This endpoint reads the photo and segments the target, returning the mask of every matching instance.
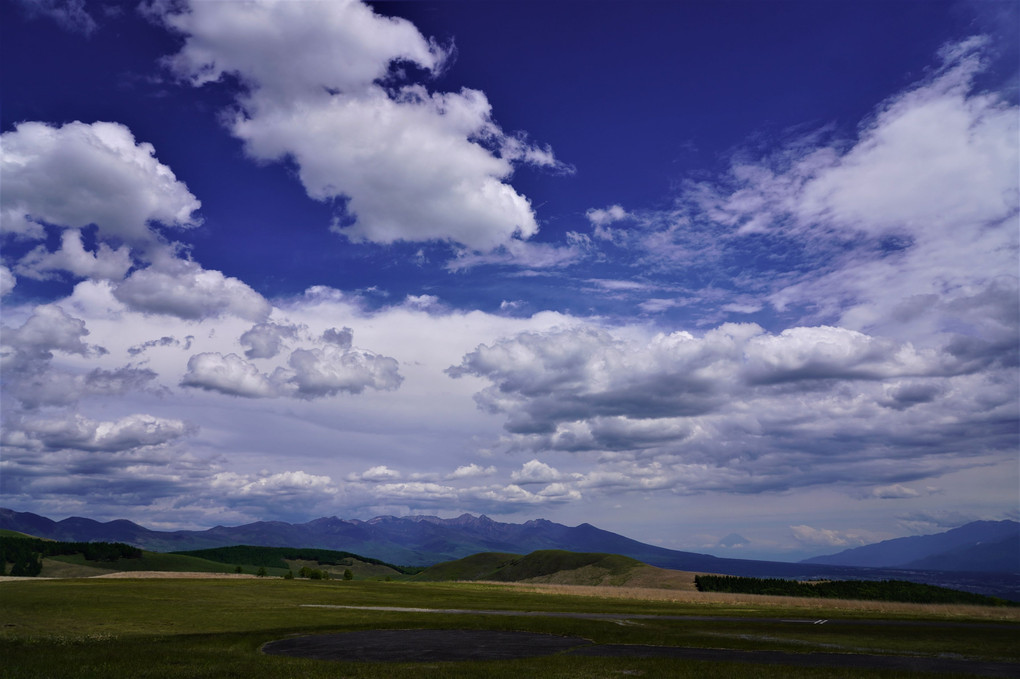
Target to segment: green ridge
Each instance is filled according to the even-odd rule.
[[[613,554],[572,552],[561,550],[539,550],[524,556],[508,553],[481,553],[458,560],[442,563],[427,569],[412,579],[430,581],[457,580],[491,580],[509,582],[522,581],[587,567],[591,567],[606,571],[610,576],[618,576],[644,564],[632,558]]]
[[[173,552],[170,553],[195,557],[226,564],[238,564],[259,567],[289,569],[288,561],[304,561],[315,562],[321,565],[347,565],[350,560],[391,569],[397,573],[406,574],[417,572],[421,569],[393,565],[380,560],[344,551],[312,548],[269,547],[245,545]]]

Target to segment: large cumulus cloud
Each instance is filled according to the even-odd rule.
[[[117,452],[148,446],[160,446],[174,441],[194,431],[182,420],[161,418],[140,414],[135,414],[113,421],[95,421],[76,415],[64,417],[33,417],[20,420],[15,428],[7,427],[4,436],[4,444],[37,449],[71,449],[85,451]]]
[[[568,483],[591,488],[671,489],[680,492],[776,490],[838,481],[851,484],[914,480],[985,462],[989,455],[1000,459],[1017,445],[1016,386],[994,371],[975,371],[951,353],[868,336],[855,331],[825,326],[793,328],[774,335],[753,324],[727,324],[698,337],[684,331],[637,340],[594,327],[521,334],[475,349],[447,372],[454,378],[472,374],[490,382],[475,398],[482,408],[505,416],[506,448],[536,454],[572,453],[586,455],[603,465],[589,476]],[[553,478],[537,459],[521,470],[517,478]]]
[[[830,327],[794,328],[773,336],[754,324],[727,324],[699,338],[685,331],[655,335],[645,346],[635,346],[597,327],[581,327],[554,333],[526,333],[488,345],[479,346],[447,373],[456,378],[470,373],[488,378],[494,384],[478,394],[478,403],[491,411],[508,413],[507,429],[519,433],[552,431],[557,424],[595,417],[625,417],[638,420],[695,416],[715,411],[736,393],[746,392],[758,384],[941,375],[953,361],[935,352],[919,352],[910,346],[881,341],[854,331]]]
[[[237,355],[211,352],[196,354],[189,359],[187,372],[181,382],[182,386],[195,387],[230,395],[252,398],[283,396],[311,399],[335,395],[341,392],[357,394],[368,388],[379,390],[397,389],[403,380],[399,372],[399,364],[395,359],[353,346],[353,330],[329,328],[317,337],[308,336],[307,328],[287,324],[265,323],[256,325],[242,335],[241,341],[253,347],[246,352],[248,358],[273,358],[280,352],[283,338],[292,338],[301,344],[290,352],[285,365],[278,366],[269,374],[264,373],[253,363]]]
[[[243,84],[239,114],[229,123],[233,133],[244,141],[248,154],[259,160],[293,159],[308,195],[319,200],[346,198],[348,206],[333,227],[354,241],[448,241],[486,252],[539,230],[529,201],[507,183],[516,162],[559,167],[551,152],[528,143],[523,137],[505,134],[492,120],[489,102],[480,90],[433,93],[400,77],[400,69],[410,68],[435,75],[450,53],[424,38],[410,22],[379,16],[358,0],[325,3],[262,1],[246,3],[194,2],[180,12],[163,12],[155,5],[165,24],[185,36],[184,47],[168,61],[173,69],[196,86],[234,76]]]
[[[157,160],[153,145],[137,141],[131,131],[122,124],[110,122],[83,123],[77,121],[60,126],[39,122],[24,122],[2,135],[3,155],[0,164],[4,189],[2,199],[3,232],[36,239],[44,236],[43,223],[76,229],[96,224],[102,237],[138,243],[153,240],[151,225],[157,223],[178,228],[192,228],[199,223],[194,213],[201,205],[168,167]]]
[[[206,269],[193,262],[169,257],[163,257],[151,266],[134,272],[113,289],[114,296],[134,310],[157,314],[165,314],[191,320],[216,317],[227,314],[254,321],[264,320],[271,312],[271,305],[258,293],[239,279],[227,276],[218,271]]]

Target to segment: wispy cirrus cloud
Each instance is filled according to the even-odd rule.
[[[34,17],[46,17],[51,19],[64,29],[73,33],[79,33],[89,36],[99,27],[87,8],[86,0],[16,0],[23,11]]]
[[[851,137],[840,137],[826,128],[792,139],[763,155],[749,150],[734,155],[727,174],[684,183],[673,207],[665,211],[627,210],[620,206],[590,211],[600,241],[638,256],[634,261],[647,273],[657,266],[683,266],[694,275],[720,281],[723,297],[707,295],[705,288],[689,291],[684,306],[729,305],[731,314],[767,307],[785,319],[807,324],[828,323],[858,330],[906,338],[940,335],[961,327],[994,343],[1014,346],[1016,337],[1018,174],[1018,110],[1006,95],[975,86],[987,63],[988,39],[976,37],[946,45],[939,55],[941,64],[922,80],[878,105]],[[677,306],[665,299],[645,301],[653,312]],[[749,262],[754,262],[755,276],[745,274]],[[616,221],[626,218],[626,228],[613,228]]]

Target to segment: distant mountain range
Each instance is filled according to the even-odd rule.
[[[825,563],[790,563],[723,558],[656,547],[586,524],[570,527],[539,518],[519,524],[497,522],[487,517],[465,514],[451,520],[433,516],[379,517],[366,521],[326,517],[298,524],[275,521],[264,521],[231,527],[218,526],[202,531],[152,531],[125,519],[103,522],[75,516],[58,522],[35,514],[0,508],[0,528],[54,540],[123,542],[152,551],[168,552],[236,545],[317,548],[347,551],[406,566],[427,566],[483,552],[506,552],[520,554],[549,549],[617,554],[633,558],[650,565],[677,570],[758,577],[872,579],[905,579],[1020,600],[1020,578],[1015,567],[1002,574],[958,573],[889,570]]]
[[[127,520],[104,522],[78,517],[56,521],[31,513],[0,509],[0,528],[19,531],[43,538],[67,541],[110,541],[123,542],[153,551],[181,551],[242,544],[287,547],[308,547],[344,550],[403,565],[426,566],[483,552],[511,552],[521,554],[546,549],[623,554],[658,566],[683,570],[711,570],[722,562],[732,561],[708,555],[675,551],[649,545],[585,524],[570,528],[541,518],[520,524],[496,522],[485,516],[462,515],[453,519],[443,519],[433,516],[377,517],[367,521],[326,517],[298,524],[275,521],[263,521],[232,527],[219,526],[203,531],[153,531]]]
[[[1020,572],[1020,522],[1005,520],[1001,521],[977,521],[942,533],[893,539],[847,550],[834,554],[806,559],[800,563],[879,568],[900,568],[904,569],[984,572]]]

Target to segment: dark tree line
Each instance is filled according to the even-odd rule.
[[[861,580],[838,581],[802,582],[783,579],[704,575],[694,577],[697,590],[705,592],[722,592],[769,595],[917,603],[973,604],[984,605],[1016,605],[1002,599],[930,585],[898,580],[866,581]]]
[[[268,568],[288,568],[286,560],[316,561],[319,565],[343,565],[346,560],[353,559],[366,563],[390,567],[398,572],[409,573],[420,572],[421,568],[400,567],[377,559],[343,551],[313,548],[269,547],[263,546],[238,545],[232,546],[193,550],[177,551],[172,553],[198,557],[222,563],[235,564],[240,563],[255,566],[264,566]]]
[[[111,562],[124,558],[142,558],[142,549],[121,543],[97,542],[58,542],[42,540],[37,538],[0,536],[0,575],[24,576],[29,577],[37,576],[41,571],[43,558],[53,556],[82,554],[85,560],[97,562]],[[9,574],[7,568],[9,563],[11,565]]]

